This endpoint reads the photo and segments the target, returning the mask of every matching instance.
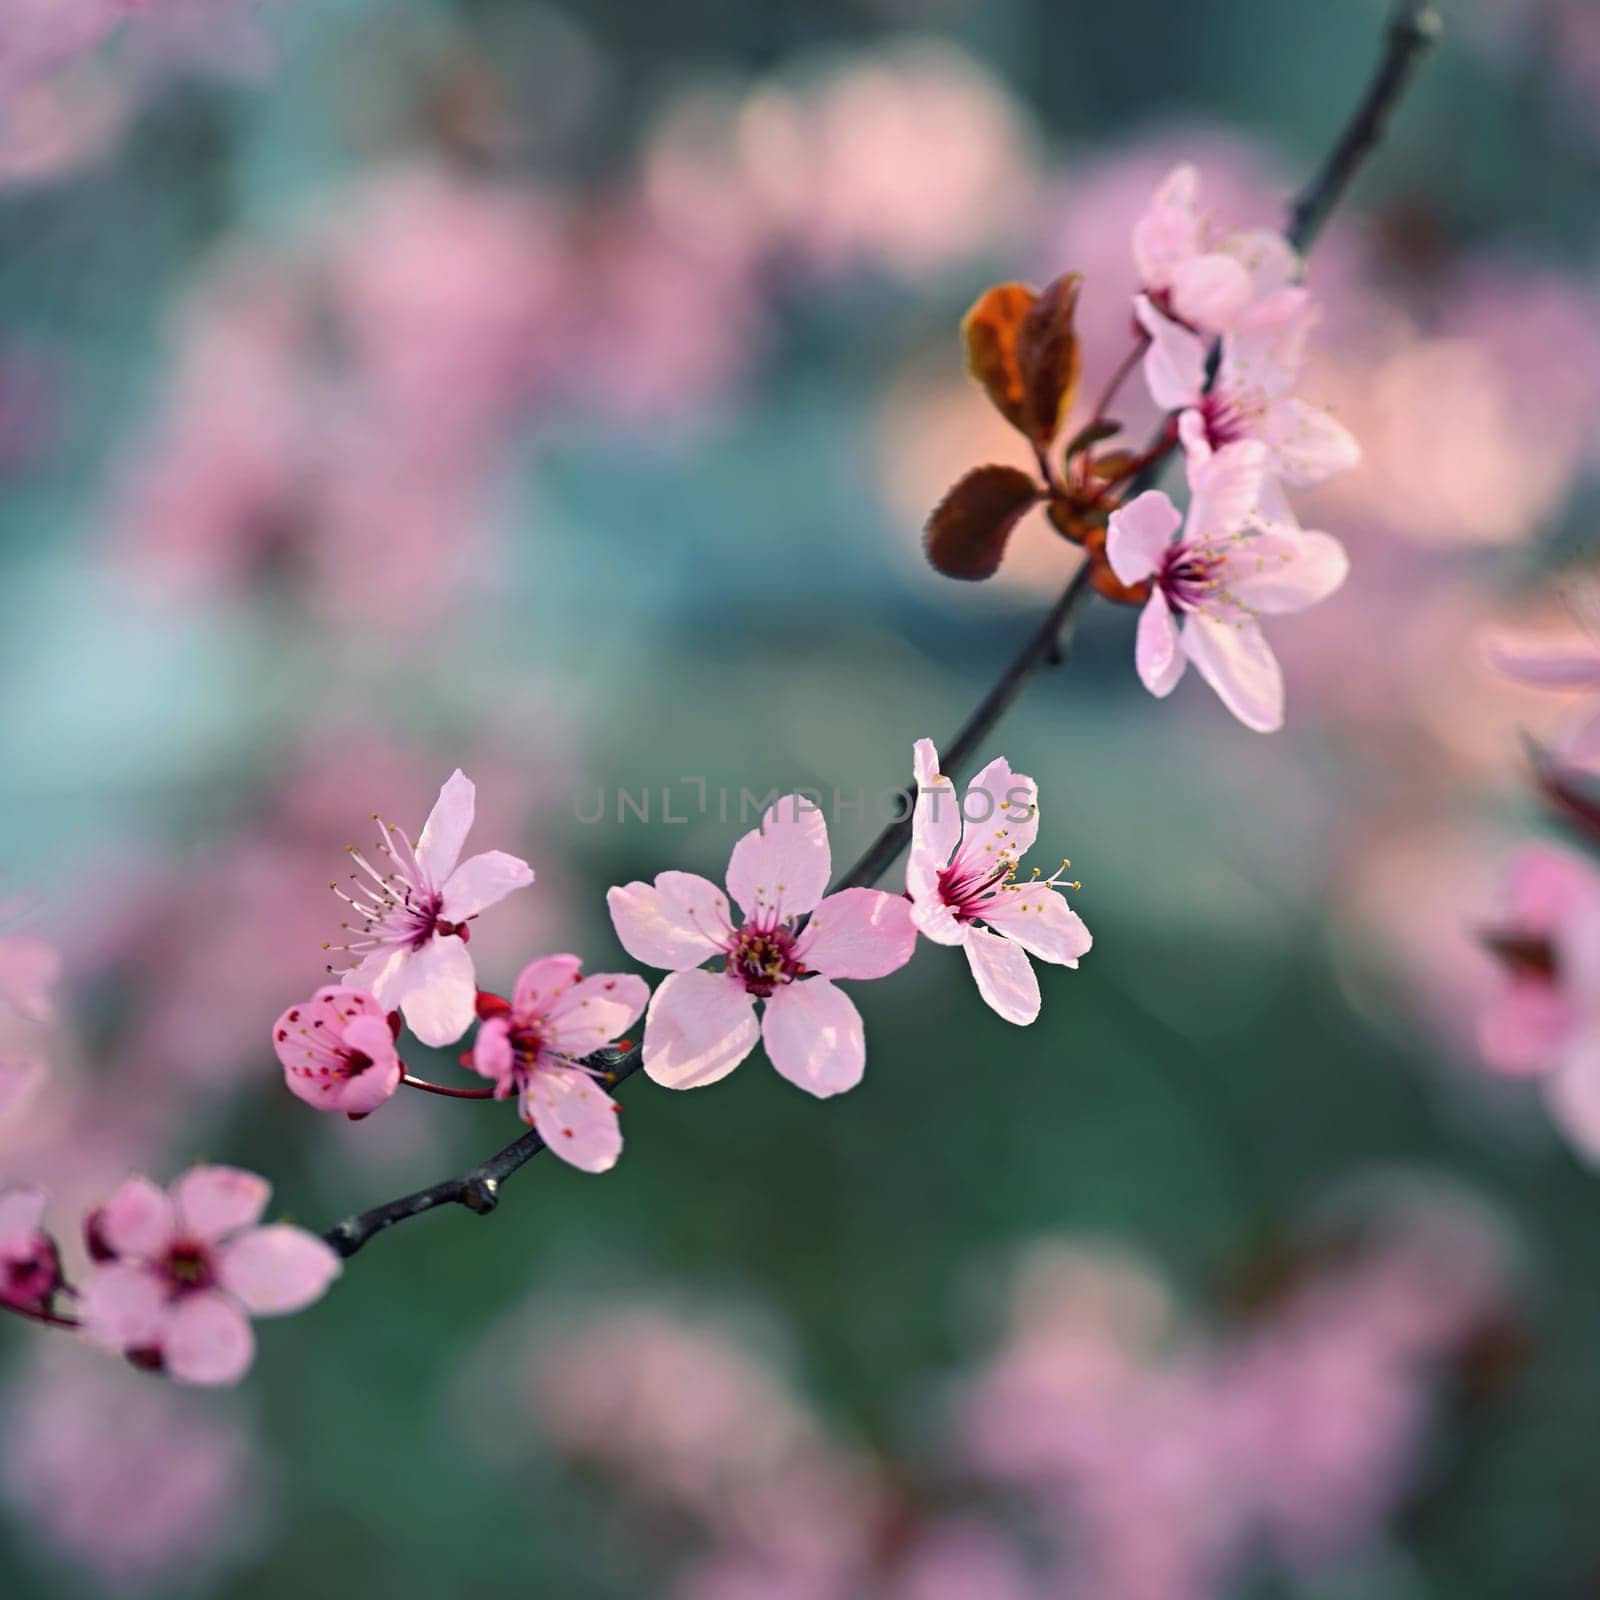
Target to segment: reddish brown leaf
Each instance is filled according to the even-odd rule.
[[[1043,490],[1032,477],[1016,468],[989,464],[970,471],[952,487],[930,517],[925,531],[925,549],[932,565],[947,576],[965,580],[985,580],[998,570],[1008,537],[1022,516],[1043,497]]]
[[[1028,433],[1024,379],[1017,355],[1018,327],[1037,300],[1033,291],[1019,283],[1006,283],[989,288],[964,316],[962,327],[969,371],[981,383],[995,407],[1019,431]]]
[[[1015,335],[1016,358],[1022,380],[1024,429],[1037,446],[1044,449],[1055,439],[1076,395],[1081,369],[1081,354],[1074,323],[1082,276],[1072,272],[1054,280],[1024,313]]]

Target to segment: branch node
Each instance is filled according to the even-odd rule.
[[[494,1210],[499,1202],[499,1183],[495,1178],[478,1173],[463,1181],[459,1203],[478,1215],[486,1215]]]

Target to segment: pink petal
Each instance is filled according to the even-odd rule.
[[[199,1166],[188,1171],[173,1184],[172,1194],[182,1231],[206,1242],[216,1242],[239,1230],[253,1226],[263,1213],[271,1195],[271,1183],[256,1174],[228,1166]]]
[[[416,843],[416,857],[428,883],[435,887],[442,885],[454,871],[465,839],[472,826],[475,814],[475,786],[458,767],[445,783]]]
[[[957,860],[962,864],[980,863],[988,867],[1006,856],[1014,861],[1026,853],[1036,840],[1038,829],[1037,783],[1029,776],[1013,772],[1006,757],[997,757],[986,765],[969,784],[963,799],[964,832]]]
[[[670,1088],[691,1088],[710,1084],[729,1074],[748,1054],[760,1037],[752,997],[734,980],[721,973],[688,971],[671,974],[657,989],[647,1012],[643,1046],[644,1071],[657,1083]]]
[[[530,1120],[551,1152],[580,1170],[595,1173],[607,1172],[615,1163],[623,1146],[618,1106],[587,1073],[572,1069],[546,1067],[535,1072],[523,1098],[523,1115]]]
[[[952,781],[939,772],[937,752],[931,740],[918,739],[913,752],[914,775],[917,789],[912,818],[912,831],[907,873],[907,890],[919,901],[936,894],[938,874],[948,863],[960,839],[962,824],[959,800]]]
[[[520,1023],[531,1023],[544,1018],[564,991],[571,988],[581,977],[581,959],[574,954],[558,954],[535,960],[524,967],[517,977],[512,996],[512,1011]]]
[[[296,1227],[281,1224],[251,1229],[227,1245],[220,1254],[220,1282],[255,1317],[295,1313],[321,1298],[342,1269],[338,1254],[318,1236]]]
[[[510,1025],[508,1019],[502,1016],[489,1019],[481,1024],[475,1038],[472,1059],[473,1070],[494,1082],[503,1099],[508,1094],[514,1062],[514,1055],[509,1041]]]
[[[44,941],[24,935],[0,939],[0,996],[16,1011],[28,1020],[43,1024],[54,1020],[53,991],[61,970],[60,952]]]
[[[0,1190],[0,1251],[11,1241],[29,1239],[39,1231],[46,1211],[47,1197],[42,1189],[30,1186]]]
[[[1178,631],[1169,606],[1161,589],[1155,588],[1141,612],[1136,633],[1136,667],[1142,683],[1156,697],[1164,697],[1172,692],[1182,677],[1186,666],[1186,659],[1179,647]]]
[[[609,889],[606,900],[619,941],[631,956],[648,965],[674,971],[698,967],[721,950],[729,932],[729,909],[726,895],[710,881],[693,873],[662,872],[652,885],[639,881]]]
[[[1074,968],[1093,943],[1088,929],[1060,891],[1037,884],[1022,883],[1014,892],[1009,892],[985,913],[985,923],[1039,959]]]
[[[1158,569],[1181,524],[1181,517],[1171,500],[1163,492],[1151,490],[1143,493],[1110,516],[1108,525],[1106,555],[1114,573],[1123,584],[1136,585],[1151,577]]]
[[[912,923],[919,933],[934,942],[947,947],[965,944],[969,925],[958,920],[953,910],[937,894],[925,899],[912,899]]]
[[[1491,666],[1513,680],[1538,687],[1557,689],[1600,689],[1600,646],[1589,642],[1559,645],[1535,635],[1519,635],[1497,632],[1486,635],[1483,641],[1483,653]]]
[[[1565,762],[1580,765],[1590,765],[1600,758],[1600,709],[1586,714],[1572,726],[1564,730],[1558,742],[1558,753]]]
[[[1167,287],[1177,266],[1199,252],[1201,232],[1196,206],[1198,175],[1193,165],[1185,164],[1178,167],[1163,180],[1144,213],[1136,220],[1132,233],[1132,250],[1141,283],[1152,290]]]
[[[83,1289],[80,1311],[86,1335],[95,1342],[115,1350],[137,1349],[159,1343],[167,1306],[166,1284],[154,1273],[126,1262],[95,1269]]]
[[[1544,1080],[1546,1103],[1554,1120],[1572,1144],[1591,1162],[1600,1163],[1600,1040],[1591,1035],[1571,1055],[1567,1064]]]
[[[256,1340],[245,1312],[221,1293],[190,1294],[168,1312],[160,1340],[166,1371],[180,1382],[210,1387],[229,1386],[239,1382],[253,1362]]]
[[[1284,694],[1281,670],[1259,627],[1252,621],[1220,621],[1197,611],[1186,620],[1181,643],[1186,654],[1232,713],[1249,728],[1261,732],[1275,731],[1282,726]]]
[[[644,1012],[650,997],[649,985],[635,975],[602,973],[589,976],[560,996],[549,1015],[554,1045],[569,1056],[582,1057],[618,1038],[632,1026]]]
[[[1278,472],[1296,487],[1312,487],[1354,467],[1361,459],[1361,449],[1351,432],[1327,413],[1295,397],[1274,403],[1265,414],[1257,434],[1270,448]]]
[[[865,1063],[865,1042],[861,1016],[849,998],[825,978],[796,981],[777,990],[767,1001],[761,1034],[770,1062],[784,1078],[817,1097],[828,1097],[851,1089],[862,1080]]]
[[[798,794],[780,798],[765,814],[760,827],[742,836],[733,848],[726,879],[731,896],[743,909],[747,920],[765,923],[810,912],[824,894],[832,868],[825,819],[820,809]]]
[[[1484,1010],[1478,1021],[1478,1045],[1487,1065],[1496,1073],[1516,1077],[1543,1075],[1553,1068],[1572,1035],[1575,1017],[1571,1000],[1556,984],[1535,976],[1508,976],[1500,993]]]
[[[1224,252],[1196,256],[1177,265],[1173,271],[1171,285],[1172,306],[1177,318],[1191,326],[1219,334],[1229,328],[1249,304],[1254,291],[1250,273],[1241,262]]]
[[[1269,615],[1300,611],[1327,598],[1343,584],[1350,566],[1342,544],[1328,534],[1307,530],[1292,534],[1261,534],[1232,540],[1227,547],[1225,573],[1221,581],[1238,600],[1251,610]]]
[[[446,920],[456,922],[464,921],[506,898],[510,894],[533,883],[535,878],[534,870],[524,861],[503,851],[490,851],[473,856],[454,870],[443,885],[441,915]]]
[[[1257,440],[1245,440],[1228,444],[1212,453],[1195,436],[1185,432],[1191,500],[1185,531],[1186,540],[1202,543],[1226,538],[1253,523],[1266,477],[1267,448]]]
[[[99,1216],[99,1232],[107,1246],[119,1256],[146,1259],[159,1255],[173,1238],[176,1226],[174,1206],[166,1193],[146,1178],[135,1176],[125,1180],[102,1209]]]
[[[344,1036],[346,1046],[367,1056],[372,1065],[344,1082],[340,1092],[338,1110],[347,1115],[359,1116],[368,1115],[396,1093],[400,1085],[403,1069],[386,1019],[379,1017],[361,1017],[346,1026]],[[292,1075],[288,1083],[292,1090],[296,1090],[296,1079]]]
[[[1029,1025],[1038,1017],[1041,1003],[1038,981],[1027,955],[1020,945],[1001,935],[974,927],[969,930],[965,946],[968,962],[981,997],[1003,1020],[1019,1025]]]
[[[902,897],[866,888],[850,888],[821,900],[797,943],[797,953],[806,967],[829,978],[870,979],[882,977],[907,964],[915,949],[916,929],[911,919],[911,905]]]
[[[408,952],[388,985],[389,995],[375,985],[374,992],[382,1003],[400,1008],[411,1031],[425,1044],[443,1047],[461,1037],[474,1019],[476,992],[474,962],[466,944],[456,936],[435,936],[420,951]]]
[[[1249,276],[1252,298],[1276,297],[1290,286],[1301,270],[1301,258],[1282,234],[1270,229],[1245,229],[1232,232],[1220,248],[1239,262]]]
[[[1174,410],[1197,403],[1204,390],[1207,353],[1204,341],[1157,310],[1144,295],[1134,300],[1135,317],[1150,339],[1142,363],[1146,384],[1153,400],[1164,410]]]

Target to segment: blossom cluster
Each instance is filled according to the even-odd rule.
[[[1014,467],[983,466],[959,481],[929,519],[926,548],[935,567],[954,577],[985,578],[997,570],[1009,535],[1024,513],[1042,504],[1057,532],[1085,549],[1095,587],[1109,599],[1141,607],[1135,651],[1139,679],[1158,698],[1172,693],[1191,662],[1238,720],[1256,731],[1275,731],[1284,720],[1282,671],[1260,627],[1261,617],[1301,611],[1329,597],[1343,583],[1349,564],[1339,540],[1300,526],[1286,490],[1322,483],[1357,464],[1361,453],[1350,431],[1298,393],[1318,304],[1299,278],[1302,263],[1287,238],[1271,230],[1222,228],[1200,205],[1198,171],[1183,164],[1167,175],[1133,229],[1135,352],[1113,376],[1089,418],[1058,453],[1057,437],[1079,394],[1081,361],[1074,321],[1082,285],[1076,275],[1058,280],[1039,296],[1017,283],[990,290],[973,306],[966,323],[969,364],[1004,417],[1028,437],[1037,454],[1042,482]],[[1135,358],[1166,424],[1148,449],[1095,448],[1123,431],[1107,412]],[[1175,449],[1183,455],[1190,494],[1187,515],[1145,479]]]

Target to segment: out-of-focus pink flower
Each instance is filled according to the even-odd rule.
[[[259,1531],[269,1486],[256,1443],[246,1424],[211,1395],[202,1398],[169,1385],[133,1383],[75,1340],[39,1339],[6,1388],[0,1437],[0,1491],[24,1533],[82,1583],[117,1592],[164,1596],[185,1591],[245,1552]]]
[[[28,936],[14,935],[0,938],[0,998],[22,1017],[43,1025],[54,1020],[55,1008],[53,992],[61,971],[61,959],[58,951],[46,941]]]
[[[458,768],[445,783],[414,847],[403,830],[378,820],[381,839],[376,848],[388,867],[382,871],[352,847],[351,858],[365,875],[351,874],[358,887],[353,894],[337,891],[362,922],[345,925],[351,936],[342,947],[358,959],[346,975],[349,986],[370,991],[385,1009],[399,1009],[412,1031],[426,1044],[445,1045],[459,1038],[472,1021],[476,989],[473,959],[468,949],[469,923],[486,909],[535,880],[528,863],[499,850],[459,859],[475,815],[476,787]]]
[[[855,887],[824,898],[831,861],[824,815],[801,795],[789,795],[768,809],[760,826],[737,841],[728,864],[727,891],[744,915],[736,925],[730,917],[729,900],[709,879],[673,871],[608,890],[608,904],[619,939],[633,958],[671,972],[650,1001],[643,1042],[644,1070],[664,1087],[687,1088],[713,1083],[733,1071],[761,1038],[778,1073],[816,1096],[836,1095],[858,1084],[866,1066],[864,1033],[859,1012],[832,980],[880,978],[909,961],[917,935],[905,900],[879,891]],[[718,956],[725,964],[717,973],[697,969]],[[764,1002],[764,1015],[758,1028],[756,1001]],[[794,923],[810,914],[802,931]]]
[[[47,1200],[43,1191],[36,1188],[0,1189],[0,1304],[30,1314],[47,1313],[62,1282],[60,1260],[54,1241],[42,1229]]]
[[[1038,836],[1037,784],[1031,778],[1013,772],[1004,756],[993,759],[973,780],[959,804],[951,781],[939,773],[937,750],[924,738],[914,745],[915,798],[906,882],[915,928],[938,944],[962,946],[982,998],[1003,1019],[1022,1026],[1035,1020],[1041,1007],[1040,988],[1028,956],[1074,969],[1091,946],[1091,935],[1058,889],[1060,870],[1047,879],[1015,880],[1021,860]]]
[[[1497,631],[1484,639],[1484,652],[1490,664],[1507,677],[1522,684],[1554,691],[1580,692],[1592,697],[1600,695],[1600,637],[1564,645],[1542,637],[1516,636]],[[1557,748],[1562,758],[1575,764],[1590,764],[1600,758],[1600,705],[1588,705],[1560,737]]]
[[[195,1385],[230,1385],[245,1375],[255,1355],[250,1317],[281,1315],[301,1310],[318,1300],[342,1269],[338,1256],[322,1239],[297,1227],[259,1224],[272,1190],[264,1178],[236,1169],[206,1165],[192,1169],[164,1192],[142,1177],[130,1178],[86,1224],[91,1253],[100,1261],[84,1288],[82,1310],[85,1331],[94,1341],[123,1352],[136,1364]]]
[[[614,1165],[622,1145],[617,1106],[580,1059],[618,1038],[643,1012],[650,996],[647,984],[634,975],[596,974],[584,979],[577,956],[557,955],[530,962],[518,976],[509,1004],[490,999],[490,1009],[477,1034],[471,1058],[472,1068],[495,1084],[495,1098],[518,1097],[520,1115],[535,1127],[553,1153],[584,1171],[604,1172]]]
[[[1342,584],[1349,566],[1340,542],[1321,532],[1285,531],[1280,524],[1262,531],[1261,499],[1266,478],[1267,448],[1255,440],[1234,443],[1212,452],[1188,415],[1186,433],[1192,499],[1186,521],[1162,491],[1148,491],[1111,515],[1106,552],[1116,576],[1126,585],[1153,584],[1139,621],[1135,659],[1142,683],[1157,697],[1171,694],[1191,660],[1227,707],[1246,727],[1268,733],[1282,727],[1284,692],[1281,670],[1259,626],[1259,615],[1297,612],[1324,600]]]
[[[336,985],[320,988],[310,1000],[286,1009],[273,1026],[273,1043],[291,1092],[313,1107],[358,1118],[369,1114],[397,1091],[404,1069],[395,1047],[395,1031],[389,1018],[397,1018],[366,992]]]

